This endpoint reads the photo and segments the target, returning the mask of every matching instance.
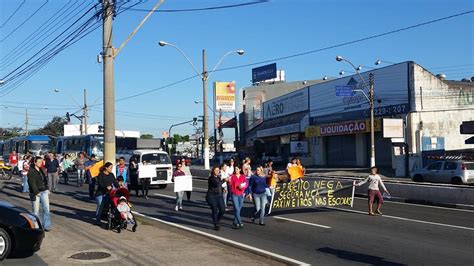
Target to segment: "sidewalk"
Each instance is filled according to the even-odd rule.
[[[37,265],[80,265],[87,264],[110,265],[274,265],[279,263],[272,260],[227,246],[220,243],[155,222],[139,218],[139,225],[136,232],[125,230],[120,233],[109,231],[92,224],[95,213],[95,203],[78,195],[71,195],[71,193],[59,193],[50,195],[50,206],[52,218],[52,230],[47,233],[40,250],[32,257],[20,259],[8,259],[2,262],[6,264]],[[26,193],[19,193],[19,181],[0,181],[0,199],[30,210],[31,208],[29,197]],[[70,258],[73,254],[90,251],[110,253],[111,257],[95,260],[78,260]]]

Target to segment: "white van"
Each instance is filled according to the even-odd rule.
[[[139,168],[138,170],[139,178],[151,178],[151,185],[158,185],[159,188],[166,188],[167,184],[171,184],[172,182],[173,167],[170,158],[166,152],[159,150],[135,150],[132,155],[137,161]]]

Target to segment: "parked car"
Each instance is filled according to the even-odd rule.
[[[429,182],[449,183],[456,184],[474,184],[474,162],[460,161],[438,161],[429,165],[424,168],[418,169],[412,172],[411,176],[413,181],[420,182],[428,181]]]
[[[7,202],[0,200],[0,262],[11,254],[15,253],[34,252],[39,250],[44,237],[44,231],[40,221],[35,215],[25,210],[19,209]]]

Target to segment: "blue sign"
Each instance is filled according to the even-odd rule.
[[[276,63],[272,63],[274,64],[271,64],[252,69],[252,82],[255,83],[261,81],[277,78],[277,72]]]
[[[351,97],[355,95],[354,86],[349,85],[347,86],[336,86],[335,88],[336,92],[336,96],[349,97]]]

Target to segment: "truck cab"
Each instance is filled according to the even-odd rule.
[[[156,185],[160,188],[166,188],[168,184],[172,183],[173,166],[170,158],[166,152],[159,150],[134,150],[132,155],[136,160],[138,164],[138,174],[139,179],[146,178],[152,179],[150,185]]]

